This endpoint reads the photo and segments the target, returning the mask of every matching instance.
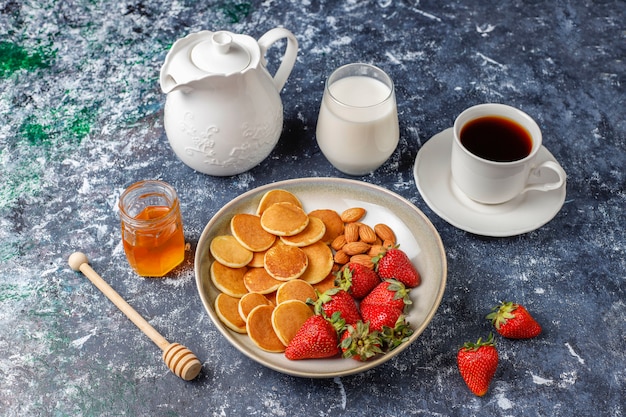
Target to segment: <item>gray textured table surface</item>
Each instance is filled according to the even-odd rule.
[[[22,2],[2,0],[0,12],[0,414],[8,416],[226,416],[357,415],[623,416],[626,379],[626,260],[625,205],[626,125],[625,112],[626,3],[622,1],[303,1],[114,1],[94,0]],[[383,186],[411,201],[433,221],[446,247],[449,269],[446,293],[433,321],[416,343],[384,365],[358,375],[332,379],[306,379],[287,376],[261,366],[232,348],[211,323],[196,293],[192,255],[202,229],[217,210],[236,196],[260,185],[289,178],[344,176],[329,165],[316,145],[314,132],[324,79],[335,67],[354,61],[372,62],[387,71],[396,82],[401,132],[400,147],[380,170],[357,179]],[[274,26],[286,26],[300,41],[298,60],[282,94],[285,111],[284,133],[273,153],[252,171],[230,178],[210,177],[190,170],[173,155],[162,127],[164,99],[158,85],[158,72],[171,43],[192,31],[225,29],[258,37]],[[553,220],[537,230],[511,238],[485,238],[454,228],[431,211],[418,192],[411,172],[418,150],[429,138],[448,127],[464,108],[483,102],[502,102],[521,108],[533,116],[543,129],[544,143],[569,174],[565,204]],[[116,206],[119,193],[135,180],[160,178],[174,185],[181,197],[186,239],[191,244],[184,264],[163,280],[140,279],[129,270],[122,250]],[[512,299],[528,305],[545,329],[534,341],[500,341],[501,361],[489,394],[475,398],[462,382],[455,364],[455,350],[465,341],[486,334],[490,329],[482,317],[499,299]],[[199,379],[184,383],[165,368],[157,348],[82,276],[68,269],[67,258],[77,248],[90,255],[92,266],[163,334],[190,347],[205,362]]]

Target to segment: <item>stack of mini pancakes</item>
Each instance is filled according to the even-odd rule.
[[[298,198],[287,190],[275,189],[263,195],[255,214],[239,213],[233,216],[230,223],[231,235],[216,236],[210,243],[210,251],[214,259],[210,269],[211,280],[220,293],[215,301],[215,310],[221,321],[233,331],[247,334],[258,347],[268,352],[283,352],[299,328],[313,314],[313,308],[306,300],[317,300],[317,295],[334,286],[334,273],[336,269],[330,243],[344,232],[344,223],[339,214],[331,209],[318,209],[307,214]]]

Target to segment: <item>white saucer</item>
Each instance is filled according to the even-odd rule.
[[[450,156],[453,136],[451,127],[434,136],[424,144],[418,153],[414,167],[414,175],[417,187],[426,203],[434,212],[453,226],[478,235],[497,237],[514,236],[534,230],[544,225],[558,213],[564,203],[566,192],[566,184],[556,190],[546,192],[530,191],[502,204],[488,205],[477,203],[463,194],[452,180],[450,170]],[[556,161],[550,152],[542,146],[537,155],[537,164],[549,160]],[[540,172],[540,176],[548,177],[542,180],[552,181],[553,172]]]

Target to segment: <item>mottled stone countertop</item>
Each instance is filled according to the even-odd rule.
[[[23,2],[0,0],[0,414],[6,416],[341,416],[471,416],[623,416],[626,412],[626,179],[626,2],[619,0],[547,1],[316,0],[118,1],[92,0]],[[223,205],[250,189],[276,181],[302,177],[347,177],[329,165],[315,142],[315,127],[324,81],[335,67],[360,60],[382,67],[396,81],[401,142],[389,161],[374,173],[356,179],[385,187],[412,202],[434,223],[446,249],[448,272],[446,292],[434,319],[413,345],[381,366],[356,375],[326,379],[297,378],[268,369],[235,350],[213,325],[197,294],[193,267],[194,251],[204,226]],[[232,177],[213,177],[195,172],[180,162],[171,150],[163,126],[164,95],[158,85],[158,73],[171,43],[193,31],[225,29],[258,37],[275,26],[285,26],[297,36],[300,46],[297,63],[282,93],[285,121],[280,143],[266,160],[246,173]],[[464,108],[483,102],[499,102],[519,107],[534,117],[542,128],[545,145],[568,173],[566,202],[553,219],[539,229],[514,237],[486,238],[455,228],[432,211],[417,190],[412,168],[418,151],[432,136],[449,127]],[[185,237],[190,246],[184,263],[164,279],[142,279],[130,271],[120,241],[117,199],[126,186],[140,179],[161,179],[175,186],[181,198]],[[490,329],[483,316],[502,298],[524,303],[544,326],[542,336],[528,341],[499,340],[500,364],[488,395],[473,397],[460,377],[455,362],[456,349],[465,341],[486,335]],[[89,255],[92,266],[164,335],[191,348],[203,362],[202,374],[192,382],[184,382],[167,370],[155,345],[132,325],[90,282],[67,266],[67,257],[78,248]]]

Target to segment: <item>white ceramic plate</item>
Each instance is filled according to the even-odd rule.
[[[214,324],[233,346],[250,358],[274,370],[299,377],[326,378],[349,375],[367,370],[380,365],[404,350],[423,332],[433,317],[442,299],[446,284],[447,266],[444,248],[438,232],[421,211],[405,199],[383,188],[358,181],[334,178],[308,178],[289,180],[266,185],[247,192],[227,204],[209,221],[199,240],[195,256],[195,271],[197,288],[205,308]],[[302,201],[305,211],[325,208],[334,209],[339,213],[350,207],[360,206],[368,211],[363,221],[372,226],[378,223],[386,223],[394,230],[401,248],[406,252],[421,274],[422,284],[410,292],[413,303],[408,315],[408,320],[414,330],[410,340],[393,351],[367,362],[339,358],[291,361],[287,359],[280,353],[269,353],[260,349],[245,335],[235,333],[222,324],[214,309],[214,301],[219,293],[210,280],[209,267],[213,260],[209,250],[210,241],[217,235],[230,234],[229,222],[235,213],[255,213],[259,202],[264,193],[275,188],[287,190],[295,194]]]
[[[414,175],[417,187],[424,200],[435,213],[452,225],[463,230],[479,235],[494,237],[504,237],[517,235],[535,230],[553,219],[564,204],[566,193],[566,185],[548,192],[532,191],[523,194],[506,203],[491,205],[481,204],[471,200],[460,191],[452,179],[450,168],[450,159],[453,136],[452,127],[435,135],[423,145],[418,153],[414,167]],[[558,163],[550,152],[542,145],[537,155],[537,164],[548,160]],[[555,174],[548,170],[540,174],[549,177],[546,181],[556,181]]]

